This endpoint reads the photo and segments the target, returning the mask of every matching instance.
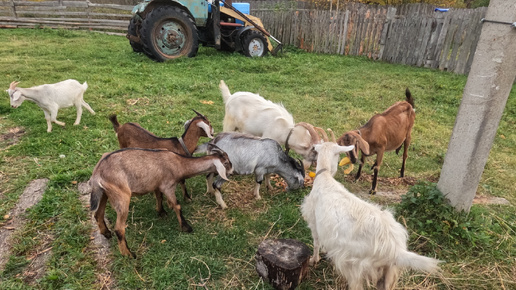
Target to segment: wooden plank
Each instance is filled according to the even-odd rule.
[[[471,52],[471,44],[473,40],[474,36],[474,32],[473,30],[476,26],[476,21],[479,21],[475,16],[473,12],[469,13],[467,19],[463,22],[466,22],[464,29],[464,39],[457,56],[457,62],[455,67],[454,72],[458,74],[464,74],[465,69],[468,57]]]
[[[384,53],[386,44],[388,40],[387,38],[389,33],[389,31],[391,28],[392,19],[393,19],[396,13],[396,8],[390,7],[389,7],[387,11],[386,18],[384,21],[383,25],[380,39],[380,43],[378,59],[383,60],[384,58]]]
[[[448,63],[447,70],[453,72],[455,69],[456,64],[457,60],[457,55],[461,45],[464,32],[465,17],[467,17],[467,11],[459,11],[457,18],[458,23],[457,24],[457,28],[455,32],[452,40],[451,47],[452,48]]]
[[[476,19],[477,17],[478,21],[476,24],[476,27],[474,31],[476,31],[475,35],[473,39],[470,51],[472,51],[471,52],[468,58],[464,71],[466,74],[469,73],[471,66],[473,60],[480,35],[482,24],[479,20],[485,17],[487,11],[487,7],[481,7],[483,8],[479,8],[475,9],[477,13]]]
[[[448,51],[444,48],[449,28],[453,19],[451,13],[447,13],[445,18],[443,24],[437,43],[434,57],[435,61],[433,65],[432,64],[432,68],[437,68],[441,67],[441,61],[442,63],[441,57],[445,58],[443,54],[447,55]]]

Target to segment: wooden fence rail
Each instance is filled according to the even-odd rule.
[[[481,28],[481,20],[485,14],[487,8],[452,10],[445,12],[434,12],[433,6],[425,4],[412,4],[395,7],[389,6],[377,6],[349,3],[321,10],[309,9],[299,9],[300,5],[293,1],[265,1],[251,0],[251,14],[260,18],[269,32],[286,45],[292,45],[311,52],[349,55],[366,56],[372,59],[417,66],[422,66],[464,74],[468,73],[476,47]],[[0,0],[0,27],[40,27],[80,29],[126,33],[132,5],[98,4],[83,0],[69,1],[60,0],[46,1],[28,1]]]

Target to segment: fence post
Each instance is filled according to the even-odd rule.
[[[469,211],[476,193],[499,123],[516,75],[516,28],[506,24],[484,22],[479,41],[463,95],[437,187],[457,210]],[[516,19],[516,6],[514,1],[498,0],[491,0],[485,19],[513,23]]]

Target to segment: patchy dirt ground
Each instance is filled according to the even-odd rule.
[[[41,199],[48,183],[49,179],[38,179],[32,181],[26,188],[20,198],[15,208],[8,214],[4,216],[4,220],[8,220],[0,227],[0,270],[3,269],[9,257],[9,254],[12,247],[12,237],[15,230],[22,229],[26,221],[23,215],[27,209],[38,203]],[[41,255],[36,255],[37,257]]]
[[[0,150],[4,150],[17,143],[18,143],[19,138],[25,133],[25,129],[21,127],[16,127],[9,129],[7,133],[0,135]]]
[[[38,179],[31,182],[21,196],[15,208],[3,219],[8,221],[0,225],[0,271],[5,266],[12,246],[12,235],[16,229],[22,229],[25,222],[23,215],[26,210],[38,203],[41,199],[48,183],[48,179]],[[112,261],[112,255],[109,241],[99,233],[95,220],[91,215],[91,241],[88,250],[95,254],[97,265],[97,282],[100,289],[107,289],[116,288],[116,283],[108,269]],[[27,284],[32,285],[45,274],[45,266],[52,253],[51,242],[54,238],[46,232],[38,233],[38,237],[42,242],[29,256],[30,263],[20,276]],[[254,199],[252,188],[253,180],[249,179],[242,182],[232,182],[225,197],[232,206],[252,210],[251,204]],[[398,190],[394,188],[405,188],[418,182],[415,178],[406,177],[404,178],[379,178],[379,188],[384,190],[377,193],[378,197],[387,199],[389,203],[399,201],[406,190]],[[285,184],[283,180],[276,175],[271,178],[274,189],[264,194],[263,199],[270,195],[279,194],[284,191]],[[85,183],[78,183],[79,198],[85,208],[89,208],[89,185]],[[473,203],[484,204],[508,204],[509,202],[502,198],[483,196],[477,196]],[[212,219],[224,212],[214,206]],[[231,193],[235,190],[239,191],[238,199],[231,199]],[[307,186],[311,186],[313,179],[309,177],[305,180]],[[365,192],[357,194],[366,199],[371,197]],[[241,192],[246,192],[246,198],[242,198]],[[372,176],[363,175],[366,180]]]

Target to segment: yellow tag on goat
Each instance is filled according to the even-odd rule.
[[[350,172],[354,169],[354,165],[352,163],[348,168],[344,170],[344,174],[346,174],[346,175],[350,173],[352,173]]]
[[[313,172],[311,171],[310,170],[309,175],[312,179],[313,178],[317,175]]]
[[[340,162],[339,161],[339,166],[343,166],[352,162],[350,161],[349,157],[345,156],[347,157],[342,158]]]

